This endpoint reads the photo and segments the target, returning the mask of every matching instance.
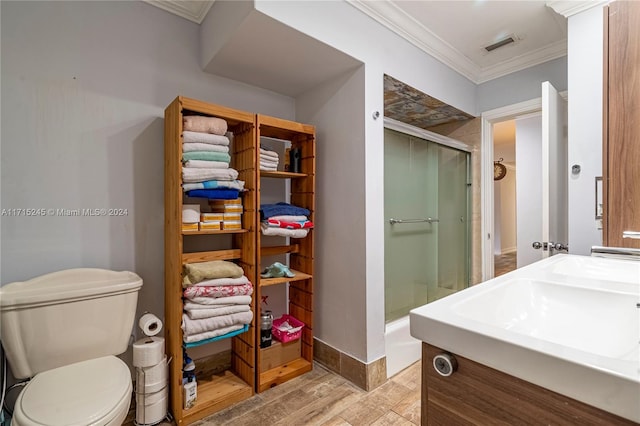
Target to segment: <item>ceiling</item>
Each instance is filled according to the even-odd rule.
[[[517,0],[458,0],[454,1],[376,0],[345,0],[351,5],[474,82],[480,83],[566,55],[567,45],[567,16],[605,2],[601,0],[578,1],[574,0],[541,1]],[[229,21],[229,10],[245,9],[242,2],[217,2],[210,0],[143,0],[148,3],[200,24],[210,11],[223,10],[221,14],[213,14],[212,28],[227,28],[227,32],[218,34],[213,38],[226,40],[204,65],[205,71],[294,97],[329,79],[361,65],[357,60],[321,42],[256,11],[253,7],[236,22]],[[385,116],[426,129],[439,124],[468,119],[472,117],[393,78],[385,75]],[[511,36],[515,42],[489,52],[483,48],[506,37]]]
[[[582,1],[473,0],[443,1],[372,0],[346,0],[353,6],[476,83],[480,83],[566,55],[567,43],[566,16],[602,2],[598,0]],[[149,3],[197,23],[201,23],[215,0],[144,0]],[[483,48],[507,36],[511,36],[515,42],[490,52]]]

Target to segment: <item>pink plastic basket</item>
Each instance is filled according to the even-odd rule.
[[[278,319],[274,319],[272,327],[272,333],[276,339],[284,343],[285,343],[299,339],[301,336],[304,323],[291,316],[287,314],[285,314]],[[285,321],[289,323],[293,328],[294,326],[294,331],[288,330],[280,330],[278,327],[284,323]]]

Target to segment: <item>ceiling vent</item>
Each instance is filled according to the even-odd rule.
[[[516,40],[515,36],[509,36],[499,41],[488,46],[485,46],[484,49],[488,52],[490,52],[501,47],[514,43]]]

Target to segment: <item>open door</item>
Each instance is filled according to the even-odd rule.
[[[567,138],[567,113],[566,102],[549,82],[542,82],[542,89],[542,205],[542,240],[533,242],[533,247],[542,250],[542,258],[568,250],[568,171]]]

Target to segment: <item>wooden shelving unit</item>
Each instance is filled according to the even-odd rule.
[[[255,238],[257,213],[256,204],[256,154],[255,114],[245,112],[178,96],[165,110],[165,331],[167,356],[172,359],[170,366],[170,409],[177,425],[189,424],[252,396],[255,388],[255,317],[248,331],[232,338],[231,347],[231,369],[208,377],[198,377],[197,403],[193,408],[183,409],[182,390],[183,337],[181,327],[182,311],[182,264],[215,260],[234,260],[240,265],[251,282],[257,287],[256,250]],[[244,208],[241,230],[182,232],[181,219],[183,201],[182,182],[182,117],[187,114],[219,117],[227,121],[229,130],[234,134],[231,153],[231,166],[239,172],[239,179],[245,181],[245,192],[241,195]],[[222,235],[231,240],[227,249],[190,252],[185,252],[185,243],[194,234],[213,242]],[[255,313],[255,296],[252,302],[252,309]]]
[[[260,302],[263,288],[276,285],[289,285],[288,313],[303,322],[305,326],[302,333],[300,357],[262,372],[260,367],[263,350],[259,343],[259,333],[256,333],[256,391],[261,392],[274,386],[283,383],[312,369],[313,353],[313,285],[314,251],[313,237],[315,230],[311,230],[304,239],[289,239],[289,245],[269,246],[258,229],[256,236],[257,258],[256,265],[260,268],[269,265],[261,265],[263,257],[289,253],[289,267],[295,275],[293,278],[261,278],[258,273],[259,284],[256,288],[256,300]],[[312,126],[258,114],[256,118],[256,147],[260,147],[260,138],[264,137],[281,140],[285,143],[290,143],[292,148],[301,148],[301,173],[295,173],[283,171],[259,171],[260,178],[290,179],[290,200],[291,204],[308,209],[310,213],[309,220],[314,221],[315,215],[315,128]],[[259,210],[260,202],[260,179],[256,180],[256,202]],[[256,164],[260,164],[260,151],[256,148]],[[256,318],[260,315],[260,306],[256,307]],[[259,211],[255,220],[260,220]]]

